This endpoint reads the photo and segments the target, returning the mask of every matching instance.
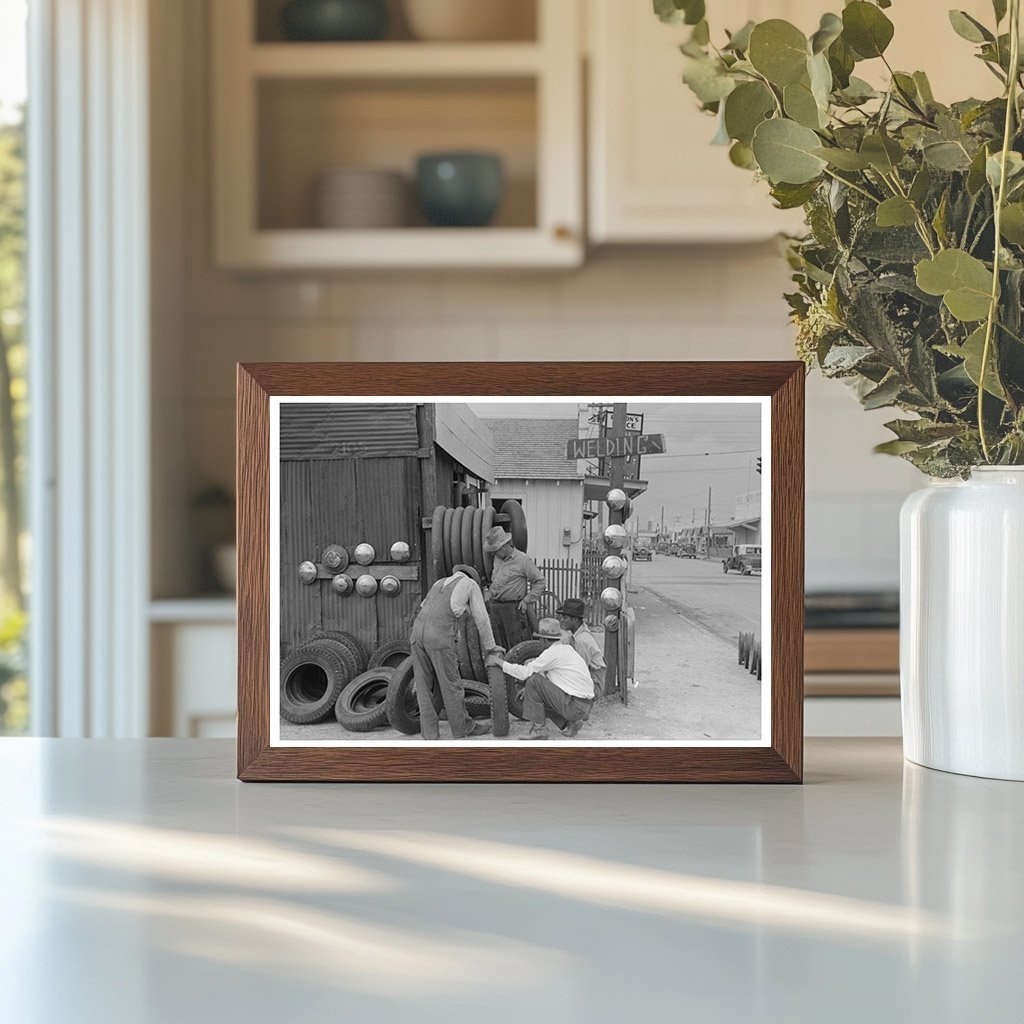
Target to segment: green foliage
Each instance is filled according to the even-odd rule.
[[[877,449],[906,459],[931,476],[966,475],[978,464],[1024,464],[1024,138],[1018,97],[1020,62],[1013,36],[1018,30],[1022,0],[993,0],[993,20],[987,25],[961,11],[949,12],[949,23],[993,72],[1003,94],[945,105],[936,101],[924,73],[893,70],[885,56],[894,34],[886,0],[852,0],[838,13],[824,13],[810,35],[781,18],[747,24],[715,45],[702,2],[655,0],[655,10],[664,21],[693,26],[682,50],[687,62],[684,78],[707,112],[720,117],[719,141],[730,142],[729,160],[767,181],[779,208],[803,207],[808,232],[786,243],[796,289],[787,298],[797,330],[797,350],[808,365],[848,384],[866,408],[895,407],[908,417],[888,424],[896,438]],[[888,86],[879,92],[854,73],[863,61],[880,61],[888,73]]]

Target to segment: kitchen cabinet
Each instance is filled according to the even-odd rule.
[[[729,162],[726,148],[709,145],[717,127],[713,118],[701,113],[681,78],[684,63],[677,46],[688,37],[688,27],[663,25],[652,13],[650,3],[615,0],[586,0],[588,31],[588,217],[592,243],[753,241],[803,228],[800,211],[776,211],[763,184]],[[894,67],[928,71],[937,98],[946,101],[968,97],[993,95],[998,84],[973,56],[971,45],[953,34],[945,10],[925,0],[902,0],[886,11],[897,29],[888,56]],[[811,34],[824,11],[843,7],[823,0],[732,0],[728,4],[709,0],[707,13],[716,39],[724,28],[736,29],[750,19],[785,18]],[[969,0],[960,6],[986,23],[993,21],[989,0]],[[887,75],[880,61],[859,64],[858,74],[877,83]]]
[[[232,270],[360,267],[533,267],[578,265],[583,257],[582,71],[578,5],[564,0],[536,0],[535,38],[485,42],[422,43],[399,31],[395,37],[373,42],[292,42],[280,37],[277,0],[220,0],[211,6],[213,39],[212,114],[214,248],[217,265]],[[346,228],[320,226],[313,198],[324,175],[339,168],[399,172],[410,186],[417,157],[424,152],[470,150],[496,153],[504,162],[505,197],[493,226],[467,228],[429,226],[410,194],[403,226]]]

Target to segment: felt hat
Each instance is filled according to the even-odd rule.
[[[539,621],[538,630],[533,634],[537,638],[543,639],[560,640],[562,637],[562,630],[556,618],[544,618]]]
[[[581,599],[575,598],[569,598],[561,606],[556,609],[556,614],[561,614],[582,619],[586,616],[584,603]]]
[[[484,550],[490,553],[495,552],[513,540],[512,535],[504,530],[501,526],[493,526],[487,533],[484,539],[483,546]]]
[[[481,580],[479,574],[476,569],[471,566],[464,564],[457,564],[453,567],[452,574],[460,572],[464,574],[475,582],[479,586],[481,586]]]

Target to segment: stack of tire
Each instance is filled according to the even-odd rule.
[[[354,635],[344,632],[323,631],[315,634],[288,654],[281,663],[280,704],[281,717],[292,724],[315,724],[333,717],[346,729],[353,732],[366,732],[387,726],[386,696],[397,667],[409,660],[409,641],[396,640],[383,645],[371,654]]]
[[[434,509],[431,526],[431,555],[435,580],[450,575],[455,565],[466,564],[474,567],[484,582],[490,581],[494,555],[483,550],[483,539],[494,525],[502,525],[512,536],[514,545],[521,551],[527,551],[528,535],[525,514],[521,503],[509,498],[497,513],[493,507],[482,508],[468,507],[446,508],[440,505]]]

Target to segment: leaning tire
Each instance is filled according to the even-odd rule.
[[[335,716],[340,725],[352,732],[367,732],[388,725],[386,701],[387,689],[394,675],[392,668],[379,668],[362,673],[345,686],[335,704]]]
[[[723,573],[728,573],[728,568],[727,563],[723,561],[722,565],[723,571]]]
[[[412,658],[408,657],[393,672],[393,677],[388,687],[386,699],[386,714],[388,722],[397,730],[407,735],[416,735],[421,731],[419,706],[414,683],[414,674]],[[440,691],[435,687],[433,694],[433,702],[436,709],[440,709],[442,702]]]
[[[456,657],[460,678],[473,678],[474,674],[470,657],[467,630],[463,621],[457,625],[455,642]]]
[[[408,640],[396,640],[387,643],[378,648],[369,659],[368,669],[375,669],[384,667],[394,669],[410,655],[410,644]]]
[[[471,678],[480,684],[487,684],[487,677],[479,631],[475,622],[471,617],[467,617],[466,626],[466,641],[471,669],[471,673],[465,678]]]
[[[314,724],[329,717],[342,690],[350,678],[347,665],[336,651],[322,642],[305,643],[293,651],[282,660],[280,671],[280,716],[291,724]]]
[[[528,545],[528,532],[525,512],[521,503],[514,499],[509,499],[501,506],[501,513],[510,516],[509,531],[512,535],[514,547],[525,553]]]
[[[491,666],[486,669],[489,682],[489,689],[491,708],[492,727],[494,736],[498,738],[508,736],[510,729],[508,694],[508,688],[504,674],[498,666]]]
[[[505,654],[505,661],[521,665],[539,656],[548,645],[542,640],[528,640],[516,645]],[[523,721],[523,693],[526,683],[516,679],[509,675],[505,675],[507,691],[508,710],[519,719]]]

